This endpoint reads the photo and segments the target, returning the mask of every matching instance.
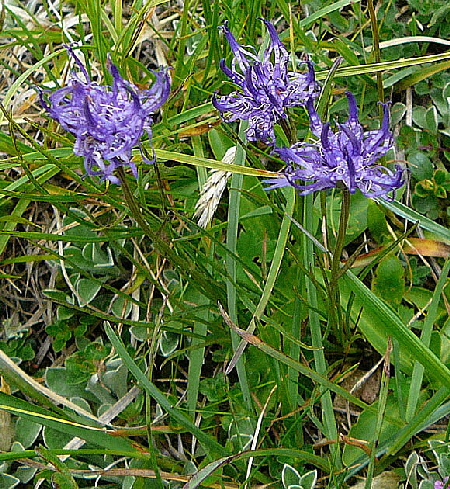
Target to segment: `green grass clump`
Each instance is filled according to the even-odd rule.
[[[450,413],[449,226],[450,68],[448,5],[441,0],[394,2],[309,1],[302,3],[223,0],[215,2],[129,1],[80,1],[72,2],[11,2],[0,7],[1,36],[0,191],[1,334],[0,339],[0,487],[120,487],[229,487],[268,484],[282,486],[345,488],[362,481],[368,489],[384,476],[406,487],[432,487],[448,475],[448,417]],[[366,129],[379,129],[379,100],[391,101],[391,127],[397,143],[382,164],[402,163],[408,170],[408,182],[392,201],[370,198],[336,189],[299,197],[291,187],[267,192],[263,181],[283,168],[269,145],[245,142],[245,123],[224,124],[211,102],[212,95],[235,90],[218,66],[222,57],[230,65],[231,52],[219,28],[226,20],[239,43],[264,49],[269,38],[260,17],[273,21],[287,50],[298,60],[307,52],[323,87],[318,109],[325,120],[345,121],[347,108],[345,91],[351,90],[359,101],[361,121]],[[53,91],[65,86],[70,76],[70,58],[62,45],[72,43],[83,56],[91,78],[109,85],[108,53],[125,78],[143,90],[152,85],[152,70],[171,65],[172,90],[168,101],[154,118],[152,142],[143,138],[143,153],[157,156],[154,165],[145,164],[138,148],[133,153],[140,179],[121,168],[122,186],[83,176],[83,160],[73,153],[74,138],[41,109],[36,88]],[[193,216],[200,194],[212,173],[226,191],[205,202],[213,217],[203,228]],[[289,130],[300,142],[310,139],[308,115],[303,107],[289,108]],[[287,145],[284,127],[275,127],[279,145]],[[226,155],[233,146],[236,151],[232,163]]]

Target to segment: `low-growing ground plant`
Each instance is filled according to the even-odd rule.
[[[317,1],[293,2],[191,1],[47,0],[43,2],[11,0],[0,5],[0,156],[0,318],[0,487],[17,487],[229,487],[274,486],[295,489],[363,487],[445,488],[449,483],[448,418],[450,413],[449,224],[450,65],[448,7],[444,0],[392,2]]]

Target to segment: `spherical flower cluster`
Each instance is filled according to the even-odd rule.
[[[388,105],[384,103],[384,114],[381,129],[365,132],[358,118],[358,109],[354,95],[348,92],[349,116],[346,122],[337,125],[337,130],[333,131],[328,122],[322,122],[314,107],[314,101],[320,91],[311,62],[307,61],[308,73],[293,73],[288,71],[289,55],[271,23],[263,19],[270,36],[270,42],[261,59],[248,49],[239,44],[231,33],[226,22],[222,29],[234,55],[231,68],[227,67],[224,60],[221,61],[221,69],[239,89],[226,96],[213,97],[213,104],[222,114],[225,121],[248,120],[247,139],[251,141],[259,140],[268,144],[276,144],[274,126],[287,116],[285,108],[302,105],[308,110],[311,132],[317,138],[312,142],[301,142],[286,148],[275,147],[274,151],[286,162],[286,168],[280,172],[280,177],[270,181],[271,185],[267,190],[287,186],[294,186],[301,195],[339,186],[344,186],[353,194],[358,189],[367,197],[378,197],[385,196],[403,185],[403,170],[398,166],[394,171],[376,163],[393,145],[393,137],[389,127],[389,114]]]
[[[239,44],[230,31],[227,22],[221,27],[229,44],[234,56],[231,67],[227,67],[223,58],[220,65],[222,70],[239,89],[226,96],[213,97],[213,105],[223,114],[225,121],[248,120],[249,124],[246,134],[247,140],[252,141],[258,140],[268,143],[275,143],[274,125],[281,119],[286,119],[285,107],[305,105],[307,100],[318,97],[319,87],[315,80],[315,75],[311,61],[307,61],[308,71],[304,73],[288,72],[289,54],[280,40],[274,26],[268,21],[262,19],[267,28],[270,36],[270,42],[261,60],[253,53]]]
[[[329,123],[323,123],[317,113],[312,100],[307,101],[311,132],[318,139],[311,143],[298,143],[288,148],[275,148],[275,152],[286,162],[287,166],[280,174],[279,178],[270,181],[271,185],[268,189],[292,185],[302,195],[344,184],[351,193],[355,193],[358,188],[364,196],[373,198],[383,196],[403,185],[403,170],[398,166],[395,171],[377,164],[377,160],[384,156],[393,145],[393,137],[389,127],[389,116],[388,105],[384,103],[384,115],[380,130],[365,131],[359,121],[356,100],[352,93],[348,92],[347,96],[349,104],[349,117],[346,122],[339,124],[336,132],[332,131]]]
[[[85,68],[70,46],[66,46],[69,55],[73,58],[81,73],[72,73],[68,85],[48,95],[46,92],[40,92],[41,103],[53,119],[57,120],[64,129],[72,133],[76,138],[74,149],[76,155],[84,157],[85,168],[88,175],[95,176],[120,185],[119,179],[113,173],[119,166],[129,166],[136,179],[138,174],[132,158],[132,148],[139,144],[142,134],[146,131],[150,140],[152,135],[151,126],[153,121],[152,115],[167,100],[170,90],[170,78],[166,68],[155,73],[155,81],[149,90],[140,90],[134,85],[121,77],[116,66],[108,58],[108,68],[113,78],[112,86],[100,86],[91,80]]]

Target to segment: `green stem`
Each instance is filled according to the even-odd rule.
[[[350,210],[350,194],[348,188],[344,187],[342,191],[342,199],[340,217],[338,233],[332,261],[331,270],[331,283],[336,283],[340,276],[341,258],[344,246],[347,229]]]
[[[325,377],[327,376],[327,363],[324,352],[323,347],[322,329],[318,312],[319,307],[316,287],[312,280],[306,276],[306,290],[308,303],[310,307],[309,314],[309,323],[311,334],[312,346],[317,349],[313,351],[315,366],[315,371]],[[341,467],[339,443],[337,442],[337,429],[332,400],[329,390],[322,389],[323,394],[321,398],[323,417],[322,419],[325,430],[324,435],[329,440],[336,440],[336,443],[330,447],[337,468]],[[313,194],[304,196],[304,211],[303,220],[305,227],[309,233],[313,234]],[[312,241],[303,234],[303,256],[304,266],[306,270],[314,270],[314,251]]]
[[[224,303],[225,299],[222,289],[218,287],[216,282],[206,268],[201,263],[193,263],[190,257],[186,255],[180,247],[175,249],[172,243],[171,236],[167,236],[169,231],[161,229],[163,224],[155,215],[148,211],[144,214],[151,222],[156,231],[152,228],[144,218],[138,202],[132,193],[128,184],[123,168],[119,167],[117,171],[119,177],[121,181],[123,193],[131,215],[145,233],[151,240],[153,245],[158,252],[166,258],[176,267],[187,275],[192,279],[192,284],[203,294],[215,303],[219,302]]]
[[[119,167],[117,171],[121,184],[125,199],[128,205],[130,211],[130,215],[134,218],[145,233],[153,240],[155,233],[149,226],[142,216],[142,213],[139,207],[139,205],[131,191],[130,187],[129,187],[123,167]]]
[[[190,8],[190,0],[184,0],[184,7],[182,11],[180,26],[180,31],[178,39],[178,46],[176,50],[178,57],[174,71],[178,76],[183,77],[185,72],[185,66],[186,68],[185,60],[186,40],[188,32],[188,15]]]
[[[146,416],[147,434],[151,466],[155,472],[157,487],[163,488],[163,484],[160,473],[155,452],[151,427],[151,397],[147,391],[146,394],[145,402],[146,410]],[[154,234],[149,227],[141,215],[138,204],[133,196],[126,180],[124,171],[122,167],[119,167],[118,171],[125,197],[131,211],[132,216],[136,219],[143,230],[150,236]],[[147,375],[150,383],[152,380],[152,369],[154,349],[158,328],[155,327],[154,336],[154,340],[150,348],[149,357],[150,360]]]
[[[376,64],[381,62],[381,53],[379,45],[379,36],[377,20],[375,9],[373,4],[373,0],[368,0],[368,7],[371,25],[372,30],[373,42],[373,52]],[[381,72],[377,72],[376,76],[377,78],[378,97],[381,102],[384,102],[384,92],[382,80],[382,76]],[[383,113],[383,108],[380,105],[379,109],[381,118]]]
[[[385,416],[388,392],[389,392],[389,381],[390,377],[389,373],[390,363],[390,357],[392,350],[392,343],[390,337],[388,339],[388,344],[384,359],[378,404],[378,409],[375,430],[370,446],[371,450],[365,485],[364,489],[372,489],[373,476],[375,468],[378,443],[382,433],[382,427]]]
[[[342,276],[341,263],[341,258],[344,246],[350,211],[350,194],[348,188],[344,187],[342,191],[342,199],[339,226],[336,242],[331,265],[331,276],[328,286],[330,303],[329,311],[331,327],[334,328],[335,334],[341,337],[341,343],[343,335],[342,328],[338,327],[344,323],[341,319],[340,300],[340,296],[338,280]]]
[[[228,221],[226,237],[226,241],[227,247],[230,252],[225,259],[226,270],[230,278],[226,281],[228,312],[233,323],[238,324],[237,295],[237,289],[236,285],[237,277],[237,265],[234,257],[237,251],[237,243],[239,223],[240,205],[241,192],[243,183],[243,174],[233,173],[231,180],[231,187],[229,191],[229,202]],[[236,368],[245,405],[251,412],[253,409],[251,395],[246,373],[245,362],[245,357],[241,356],[236,364]],[[237,145],[235,161],[245,163],[245,150],[241,145]],[[237,350],[240,342],[240,338],[235,332],[231,332],[233,351]],[[245,132],[246,124],[241,123],[240,128],[239,135],[240,139],[245,137]]]
[[[192,338],[191,343],[194,348],[189,354],[188,381],[186,392],[186,401],[188,413],[192,419],[195,419],[198,397],[202,369],[205,353],[205,347],[200,345],[205,341],[208,330],[207,325],[210,319],[209,315],[209,311],[205,306],[204,310],[198,313],[198,320],[194,321],[193,326],[194,337]],[[204,157],[201,136],[192,136],[192,144],[195,156]],[[207,169],[198,167],[197,172],[199,190],[203,189],[208,177]],[[206,236],[201,242],[206,255],[212,258],[214,253],[214,244]],[[210,301],[202,294],[195,292],[193,295],[193,301],[200,307],[209,305]],[[211,273],[212,265],[206,266]],[[202,259],[199,255],[198,259]]]

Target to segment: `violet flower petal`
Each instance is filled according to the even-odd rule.
[[[136,167],[132,160],[132,149],[139,144],[144,131],[151,137],[152,113],[159,109],[169,96],[170,90],[170,79],[167,68],[161,68],[155,75],[155,81],[149,90],[140,90],[133,84],[121,77],[117,68],[108,57],[107,66],[113,78],[112,86],[100,86],[91,81],[86,69],[70,46],[66,46],[68,53],[74,60],[85,80],[77,73],[72,73],[68,85],[48,95],[40,90],[40,102],[54,120],[59,122],[62,128],[75,135],[74,153],[84,158],[86,173],[91,176],[97,176],[102,180],[108,180],[113,183],[121,183],[114,173],[119,166],[129,166],[136,179],[138,175]]]
[[[384,197],[402,186],[404,182],[404,171],[398,164],[394,170],[377,164],[377,160],[385,155],[393,145],[393,137],[389,127],[389,115],[388,104],[384,105],[383,121],[380,130],[365,132],[359,120],[356,100],[350,91],[347,95],[349,103],[349,118],[343,124],[339,124],[336,132],[331,131],[329,122],[323,123],[315,110],[312,100],[308,100],[307,107],[310,118],[311,131],[317,138],[316,143],[298,143],[288,148],[278,148],[274,150],[287,165],[278,178],[265,181],[272,184],[268,189],[286,186],[293,186],[303,195],[344,184],[352,194],[358,189],[367,197]]]
[[[251,141],[260,140],[266,143],[275,143],[274,125],[281,119],[286,117],[286,108],[295,106],[306,105],[308,99],[315,98],[319,95],[319,87],[315,80],[315,76],[312,64],[307,60],[308,73],[293,73],[288,71],[289,55],[283,44],[280,40],[274,26],[265,19],[261,19],[266,26],[270,36],[270,42],[261,59],[237,42],[229,29],[227,21],[221,28],[229,44],[234,56],[231,63],[231,68],[227,67],[223,59],[219,64],[224,73],[240,90],[224,96],[213,96],[212,103],[221,113],[225,121],[248,120],[249,126],[246,132],[247,139]]]

